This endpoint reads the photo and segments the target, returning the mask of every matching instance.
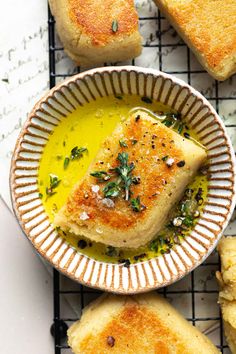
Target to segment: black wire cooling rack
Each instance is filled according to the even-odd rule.
[[[140,26],[144,28],[147,22],[154,21],[156,29],[154,33],[145,34],[144,43],[144,53],[141,55],[146,55],[148,50],[155,48],[155,67],[168,73],[173,74],[182,78],[202,92],[210,101],[218,112],[222,115],[221,108],[222,103],[236,99],[236,93],[229,88],[223,86],[219,91],[219,83],[211,78],[201,67],[197,65],[193,56],[187,46],[183,43],[174,30],[160,13],[159,10],[155,9],[155,15],[140,16]],[[219,307],[217,303],[218,291],[217,284],[215,280],[215,272],[219,267],[219,261],[217,253],[215,251],[203,264],[194,271],[179,282],[159,291],[172,302],[175,307],[181,311],[184,316],[207,335],[219,349],[224,354],[230,353],[227,345],[224,339],[222,321]],[[60,333],[60,326],[63,320],[69,326],[80,317],[79,315],[72,318],[66,312],[63,308],[63,304],[75,297],[79,308],[77,314],[80,313],[81,309],[101,292],[84,287],[69,280],[65,280],[65,277],[54,270],[53,273],[54,317],[55,341],[55,354],[66,354],[71,353],[65,339],[62,339]],[[56,84],[58,79],[67,77],[72,74],[57,71],[57,56],[59,52],[63,53],[63,48],[57,44],[55,33],[55,21],[49,9],[48,14],[49,52],[49,75],[50,89]],[[186,67],[179,70],[169,70],[164,61],[173,50],[177,51],[181,50],[180,56],[186,61]],[[209,82],[206,90],[198,88],[197,81],[201,77],[205,82]],[[167,33],[171,33],[169,44],[165,39]],[[132,60],[132,65],[139,65],[138,60]],[[228,124],[228,128],[236,128],[236,124]],[[81,68],[76,68],[73,73],[79,72]],[[148,0],[146,6],[155,6],[149,4],[152,3]]]

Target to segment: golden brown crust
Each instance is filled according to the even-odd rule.
[[[85,66],[97,65],[106,62],[112,62],[126,60],[136,57],[141,53],[141,37],[138,31],[138,17],[135,9],[133,0],[61,0],[49,0],[50,7],[56,20],[56,25],[59,36],[64,46],[64,49],[68,54],[77,64]],[[113,21],[117,21],[118,27],[116,31],[112,30],[112,25]]]
[[[74,188],[65,204],[55,217],[54,223],[65,231],[69,231],[89,238],[94,241],[117,247],[137,248],[151,240],[163,226],[171,208],[181,197],[184,190],[206,157],[206,152],[191,141],[182,137],[172,130],[159,122],[145,112],[140,111],[133,114],[124,122],[118,125],[112,135],[107,137],[85,176]],[[107,182],[100,182],[89,174],[95,171],[109,171],[118,165],[117,157],[120,152],[128,153],[128,164],[133,163],[134,167],[132,174],[140,179],[140,184],[134,184],[130,187],[132,194],[130,200],[125,200],[122,188],[119,196],[108,202],[113,204],[110,208],[104,200],[104,188]],[[142,210],[138,212],[134,211],[131,205],[131,199],[139,197]],[[124,141],[128,147],[120,147],[119,140]],[[116,173],[110,178],[109,183],[118,178]],[[169,167],[166,161],[170,158],[171,162]],[[179,166],[179,162],[183,162],[183,166]]]
[[[115,208],[109,209],[102,205],[100,200],[98,194],[91,192],[91,185],[96,184],[96,179],[90,175],[83,181],[82,185],[78,185],[73,194],[69,199],[67,203],[67,211],[74,214],[79,219],[78,211],[80,213],[82,209],[87,212],[91,221],[95,220],[99,223],[104,223],[109,226],[117,229],[117,231],[133,227],[138,221],[143,219],[163,191],[165,185],[170,183],[176,172],[180,169],[176,164],[183,159],[183,152],[175,145],[171,130],[167,130],[164,125],[155,125],[153,121],[141,119],[136,122],[134,117],[127,125],[123,133],[127,147],[120,147],[118,140],[114,150],[114,142],[107,143],[105,148],[110,149],[111,153],[109,160],[112,169],[118,166],[117,157],[119,153],[127,152],[129,156],[130,162],[135,164],[134,175],[140,178],[141,183],[132,186],[133,198],[140,197],[142,203],[147,208],[136,214],[122,196],[117,197],[115,203]],[[166,162],[161,159],[168,155],[176,161],[172,167],[168,167]],[[98,171],[104,169],[98,160],[94,166],[94,170]],[[131,143],[135,140],[136,144]],[[104,187],[104,183],[100,186]]]
[[[83,312],[81,320],[73,324],[68,331],[68,342],[75,354],[174,354],[215,354],[219,353],[215,346],[200,332],[188,322],[164,299],[153,292],[151,293],[126,297],[127,296],[104,295],[99,298],[88,306]],[[108,338],[112,338],[112,341],[108,341]]]
[[[84,33],[86,33],[94,45],[104,45],[110,41],[116,40],[124,35],[130,35],[138,30],[138,16],[133,5],[133,0],[127,0],[118,2],[109,0],[98,1],[84,0],[69,0],[70,9],[69,10],[70,17],[78,28],[83,28]],[[112,25],[113,21],[117,21],[118,25],[118,32],[112,32]]]
[[[159,317],[147,308],[132,304],[125,306],[119,315],[108,323],[106,327],[97,335],[90,334],[85,337],[81,343],[81,349],[82,353],[87,354],[94,353],[94,348],[100,348],[101,352],[105,354],[110,353],[111,349],[107,343],[107,337],[112,336],[115,340],[116,353],[118,347],[119,353],[127,353],[131,347],[132,353],[148,353],[150,348],[150,343],[152,343],[155,353],[168,354],[170,353],[170,347],[175,348],[175,354],[183,354],[185,349],[184,342],[165,326]],[[147,338],[146,344],[143,338]]]
[[[220,80],[224,80],[231,75],[236,72],[236,0],[230,0],[225,1],[219,0],[167,0],[155,0],[156,3],[167,16],[173,25],[180,34],[195,53],[203,66],[216,78]]]

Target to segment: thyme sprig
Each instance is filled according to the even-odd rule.
[[[170,112],[165,113],[161,112],[162,113],[158,114],[162,119],[162,123],[166,126],[168,127],[175,128],[179,134],[182,134],[184,130],[185,126],[184,122],[181,120],[182,118],[180,113],[176,113]]]
[[[63,167],[65,171],[67,169],[70,162],[70,161],[82,158],[83,157],[83,153],[88,151],[88,149],[84,147],[80,147],[76,146],[71,150],[70,156],[67,156],[64,158]]]
[[[163,236],[159,236],[159,237],[151,241],[149,245],[149,249],[154,252],[156,252],[165,253],[163,247],[166,243],[166,241],[164,237]]]
[[[113,197],[117,197],[120,193],[121,189],[119,183],[120,185],[119,181],[111,181],[113,182],[108,182],[106,185],[103,190],[104,194],[104,195],[106,198]]]
[[[165,117],[163,121],[161,122],[168,127],[173,127],[177,122],[178,124],[181,118],[181,115],[178,113],[166,112],[168,113],[164,113],[164,117]]]
[[[99,171],[95,171],[90,173],[90,175],[98,179],[96,180],[101,183],[110,179],[112,177],[108,174],[109,173],[103,170]]]
[[[51,174],[49,175],[50,179],[50,186],[48,187],[46,187],[46,194],[48,197],[54,195],[56,193],[55,189],[59,184],[62,181],[60,180],[59,180],[58,176],[54,175],[55,174]]]
[[[125,193],[124,198],[126,201],[130,200],[131,192],[130,188],[132,184],[140,184],[140,177],[133,176],[132,171],[134,170],[135,166],[133,162],[129,163],[129,157],[127,152],[120,152],[117,158],[118,166],[110,170],[109,169],[109,173],[103,170],[99,171],[94,171],[89,174],[96,178],[98,182],[104,182],[111,178],[111,177],[115,177],[114,180],[108,182],[103,189],[104,197],[108,198],[111,197],[115,198],[119,196],[122,191],[126,192]],[[143,210],[143,206],[142,206],[140,201],[140,197],[131,199],[131,206],[133,211],[139,211]]]
[[[134,163],[128,163],[128,153],[124,152],[121,153],[119,153],[118,156],[117,160],[118,160],[120,164],[115,170],[123,183],[123,186],[122,186],[125,192],[125,200],[128,201],[130,196],[130,187],[132,183],[132,177],[133,179],[132,172],[135,167]]]
[[[138,212],[142,211],[141,210],[141,205],[140,198],[139,196],[136,198],[132,198],[131,200],[131,204],[133,211]]]
[[[71,160],[78,159],[82,157],[83,157],[83,153],[88,151],[88,149],[84,147],[80,147],[80,148],[77,146],[76,146],[71,150],[71,154],[70,156]]]

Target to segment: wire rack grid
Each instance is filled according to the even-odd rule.
[[[151,66],[181,78],[202,92],[220,114],[225,122],[230,136],[234,139],[236,130],[236,111],[231,107],[236,98],[235,82],[231,79],[222,84],[214,80],[201,68],[188,48],[150,0],[139,2],[139,17],[140,29],[144,38],[142,59],[145,57],[145,66]],[[202,265],[179,282],[159,291],[190,321],[208,336],[212,340],[222,353],[226,354],[231,353],[224,339],[222,321],[219,308],[217,304],[218,290],[215,278],[215,272],[219,267],[218,255],[215,251]],[[60,338],[59,326],[61,320],[65,321],[69,326],[78,319],[83,307],[102,292],[90,289],[74,283],[54,270],[53,274],[54,282],[54,298],[55,354],[67,354],[71,353],[67,343]],[[66,65],[68,59],[64,54],[63,49],[56,37],[55,30],[55,21],[49,9],[48,10],[49,57],[49,83],[51,88],[59,81],[83,69],[81,68],[72,68],[71,70],[61,71],[60,60]],[[77,315],[68,317],[63,308],[65,298],[68,303],[78,303]],[[127,64],[140,65],[140,59],[138,58]],[[232,226],[228,232],[233,233]]]

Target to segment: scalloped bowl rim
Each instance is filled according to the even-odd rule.
[[[158,70],[133,66],[111,66],[92,69],[73,76],[60,83],[47,92],[35,105],[28,116],[17,139],[11,163],[10,178],[10,186],[12,206],[17,220],[27,238],[34,247],[38,253],[59,271],[74,280],[86,286],[116,293],[125,294],[134,294],[148,291],[169,285],[179,280],[199,266],[210,255],[217,245],[222,235],[224,230],[227,226],[235,206],[236,200],[236,189],[235,178],[236,172],[235,168],[236,164],[234,151],[224,125],[221,119],[215,110],[203,95],[182,80],[171,75],[165,73]],[[182,88],[187,88],[192,95],[201,100],[203,106],[207,108],[223,132],[227,142],[229,155],[232,166],[233,180],[231,204],[221,229],[218,233],[214,241],[198,261],[195,261],[194,264],[186,268],[184,272],[180,271],[169,279],[157,284],[157,281],[152,284],[148,283],[144,286],[139,285],[135,288],[127,287],[129,288],[109,286],[98,281],[92,284],[83,280],[82,277],[76,277],[74,273],[68,271],[68,268],[62,267],[48,256],[38,249],[33,240],[29,237],[28,233],[20,216],[16,201],[16,194],[14,190],[14,176],[15,158],[18,152],[22,138],[30,124],[30,120],[41,107],[42,104],[56,92],[60,91],[61,88],[66,87],[71,83],[77,80],[86,78],[86,76],[92,76],[95,74],[102,74],[107,73],[110,75],[114,72],[122,72],[139,74],[150,75],[156,78],[161,77],[164,81],[169,79],[174,85],[178,85]],[[99,271],[104,263],[107,267],[110,265],[120,268],[125,268],[121,265],[94,260],[95,264],[99,264]],[[150,260],[132,264],[129,268],[135,268],[137,278],[138,267],[143,264],[149,264]],[[94,259],[82,254],[81,258],[86,260],[86,264]],[[127,270],[129,284],[134,273]],[[114,276],[115,268],[112,271],[112,278]],[[156,259],[163,256],[152,258]],[[107,272],[104,277],[105,280]]]

